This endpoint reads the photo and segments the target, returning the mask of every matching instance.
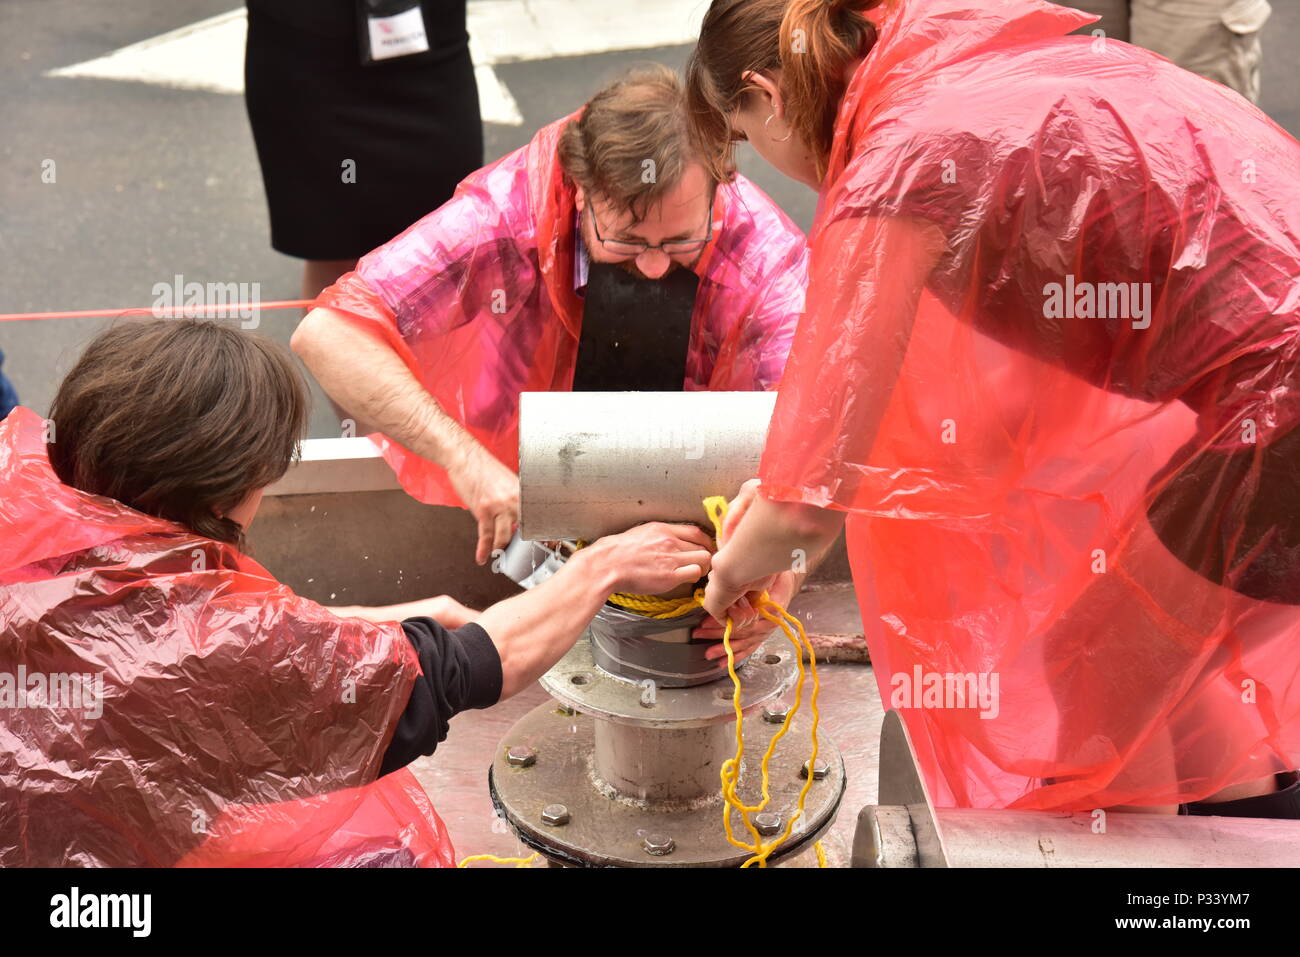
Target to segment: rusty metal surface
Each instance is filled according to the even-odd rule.
[[[810,642],[821,661],[868,662],[870,658],[864,635],[863,622],[852,582],[836,582],[811,582],[791,601],[789,611],[803,623]]]
[[[649,687],[611,674],[596,665],[590,642],[584,637],[540,680],[544,689],[559,701],[582,712],[617,722],[651,728],[690,728],[734,720],[730,680],[724,680],[688,688]],[[772,638],[737,669],[742,686],[741,709],[746,714],[787,692],[798,678],[793,648],[785,638]]]
[[[504,736],[491,769],[494,796],[509,822],[519,830],[524,842],[565,863],[580,866],[657,867],[735,867],[751,856],[727,843],[722,824],[721,794],[687,805],[668,805],[613,797],[594,772],[594,718],[581,714],[569,715],[552,703],[543,704],[526,715]],[[845,790],[845,771],[840,755],[829,735],[819,731],[819,757],[829,763],[829,773],[810,787],[803,818],[781,855],[796,853],[821,835],[831,823]],[[804,780],[798,772],[811,750],[807,734],[811,718],[799,714],[769,764],[770,809],[787,816],[793,811]],[[762,755],[778,728],[756,716],[745,721],[746,752],[738,793],[747,804],[756,804],[760,796],[758,768]],[[505,758],[507,747],[529,746],[538,754],[535,763],[526,768],[512,767]],[[543,809],[559,802],[569,811],[569,821],[559,828],[542,823]],[[663,855],[647,851],[647,839],[668,838],[673,850]],[[742,828],[737,816],[733,826]]]

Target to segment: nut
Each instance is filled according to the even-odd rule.
[[[643,839],[643,847],[646,852],[655,856],[665,856],[671,854],[675,849],[675,843],[672,838],[661,834],[650,834]]]
[[[827,777],[830,769],[828,763],[819,759],[816,763],[812,770],[812,776],[814,780],[821,780]],[[801,768],[800,775],[803,778],[808,778],[809,762],[806,761]]]
[[[771,812],[763,812],[755,815],[752,822],[759,834],[765,836],[771,836],[780,832],[783,826],[783,819],[779,813]]]
[[[791,709],[789,703],[783,701],[764,708],[762,717],[764,722],[774,724],[783,724],[785,721]]]
[[[566,806],[562,804],[550,804],[543,809],[541,817],[543,823],[549,826],[562,826],[568,823],[570,819],[570,815]]]
[[[533,748],[522,746],[517,746],[509,749],[506,755],[507,761],[510,766],[518,768],[525,768],[530,767],[535,764],[537,755]]]

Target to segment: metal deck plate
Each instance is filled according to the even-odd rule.
[[[752,855],[729,845],[723,829],[721,794],[690,808],[654,809],[605,794],[595,782],[592,765],[594,719],[585,714],[568,715],[554,701],[531,711],[514,726],[503,741],[489,773],[493,800],[525,842],[550,858],[578,866],[655,867],[736,867]],[[845,788],[845,773],[839,750],[825,733],[819,733],[819,758],[830,766],[825,779],[813,781],[805,805],[804,817],[771,862],[795,854],[820,837],[833,821]],[[799,770],[810,755],[810,714],[798,714],[769,765],[770,809],[788,815],[794,808],[804,782]],[[759,800],[759,762],[778,726],[756,716],[744,722],[745,752],[739,795],[748,805]],[[536,750],[536,763],[526,768],[510,767],[504,754],[508,748],[523,744]],[[642,845],[648,834],[661,834],[671,838],[676,848],[667,856],[651,856]],[[556,828],[541,823],[544,806],[561,803],[569,810],[569,822]],[[732,815],[733,828],[742,841],[750,838],[738,815]]]
[[[683,729],[734,720],[730,678],[688,688],[653,688],[653,704],[645,704],[646,688],[633,681],[613,676],[596,665],[590,642],[585,635],[540,681],[545,690],[562,703],[579,711],[619,723],[649,728]],[[782,635],[770,639],[736,670],[742,684],[741,707],[745,715],[788,692],[798,677],[793,645]],[[804,695],[811,694],[811,682],[806,680]]]

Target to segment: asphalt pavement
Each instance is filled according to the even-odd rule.
[[[90,76],[47,76],[48,72],[105,56],[112,51],[235,9],[231,0],[115,0],[111,4],[71,0],[0,0],[0,313],[69,310],[152,304],[154,285],[181,274],[186,280],[258,283],[262,300],[297,298],[300,262],[270,250],[266,205],[242,95]],[[520,60],[504,53],[492,70],[518,108],[521,124],[486,122],[486,159],[492,160],[525,143],[537,127],[579,106],[602,82],[637,61],[658,60],[680,68],[690,45],[675,45]],[[43,415],[60,380],[104,318],[0,323],[0,347],[7,355],[5,369],[24,403]],[[1300,130],[1300,0],[1274,0],[1275,14],[1265,33],[1264,109],[1295,136]],[[815,194],[782,178],[752,156],[742,156],[742,168],[805,228],[812,222]],[[263,312],[258,332],[286,343],[299,313]],[[337,420],[319,392],[311,426],[313,436],[338,435]],[[48,160],[54,160],[55,182],[42,181]],[[635,9],[650,12],[662,0],[644,0]],[[470,0],[473,5],[520,0]],[[238,58],[224,47],[214,53]]]

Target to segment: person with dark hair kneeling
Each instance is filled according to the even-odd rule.
[[[0,427],[0,720],[8,745],[0,756],[0,866],[452,864],[451,842],[426,796],[405,765],[443,741],[454,713],[493,705],[532,683],[569,649],[610,593],[622,590],[656,593],[699,578],[710,566],[710,539],[696,527],[653,523],[595,541],[545,584],[477,613],[444,596],[388,609],[327,609],[290,591],[244,553],[244,537],[266,489],[289,469],[307,420],[308,392],[289,356],[277,346],[210,322],[160,320],[114,326],[94,340],[61,385],[47,421],[20,406]]]

